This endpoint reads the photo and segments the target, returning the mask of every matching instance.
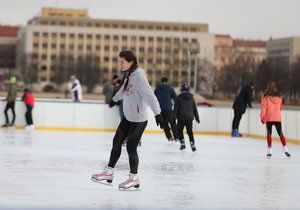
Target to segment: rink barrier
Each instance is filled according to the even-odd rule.
[[[100,101],[86,101],[78,103],[74,103],[70,100],[50,99],[36,99],[36,103],[33,112],[33,119],[37,130],[75,131],[102,132],[114,132],[116,129],[120,120],[117,107],[112,108]],[[198,107],[201,124],[194,123],[194,134],[218,135],[230,136],[233,113],[232,107]],[[252,108],[254,109],[248,109],[241,120],[240,131],[245,137],[249,137],[257,139],[265,139],[266,133],[265,126],[261,124],[259,117],[260,109]],[[282,123],[283,131],[288,142],[300,144],[300,131],[298,131],[300,124],[300,110],[290,109],[284,109],[282,112]],[[16,103],[16,124],[18,129],[24,128],[25,123],[25,113],[26,109],[24,103],[18,100]],[[149,118],[148,124],[145,133],[162,133],[157,126],[153,114],[149,108],[148,112]],[[3,125],[5,118],[3,113],[6,103],[5,101],[0,101],[0,120]],[[274,129],[274,140],[278,140],[277,135]],[[11,113],[9,112],[10,118]]]

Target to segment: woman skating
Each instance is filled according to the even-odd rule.
[[[286,140],[283,133],[282,132],[281,117],[282,101],[282,97],[278,90],[277,91],[276,83],[272,81],[270,82],[269,82],[267,87],[261,100],[261,111],[260,115],[261,121],[264,125],[266,122],[267,134],[267,141],[268,147],[267,156],[269,159],[272,155],[272,126],[275,125],[276,129],[281,141],[286,156],[290,158],[291,156],[288,150]]]
[[[106,181],[110,183],[113,181],[113,170],[121,154],[122,144],[127,137],[127,150],[129,157],[130,172],[127,180],[119,185],[119,188],[126,189],[133,187],[138,188],[140,185],[140,181],[138,177],[138,168],[139,160],[137,152],[137,147],[143,133],[147,125],[147,108],[146,104],[150,106],[155,116],[157,125],[158,125],[162,128],[163,121],[162,119],[160,106],[148,81],[144,70],[137,65],[137,59],[133,52],[125,50],[119,53],[121,69],[124,74],[123,84],[119,91],[115,95],[111,103],[113,104],[123,99],[124,116],[119,125],[113,140],[113,144],[108,165],[104,168],[103,172],[92,175],[92,180],[97,181]]]

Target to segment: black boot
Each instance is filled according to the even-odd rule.
[[[179,141],[181,142],[180,150],[184,150],[186,147],[185,148],[185,143],[184,139]]]
[[[192,141],[190,143],[192,151],[195,152],[196,150],[195,143],[196,142]]]

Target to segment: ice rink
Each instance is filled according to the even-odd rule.
[[[142,139],[142,146],[138,148],[140,159],[139,176],[141,180],[141,191],[128,192],[118,191],[118,184],[126,179],[129,171],[128,158],[125,147],[115,170],[114,187],[99,184],[89,180],[92,174],[102,169],[108,161],[112,141],[113,133],[80,132],[29,131],[9,129],[0,129],[0,209],[18,209],[35,210],[40,209],[105,210],[152,210],[161,209],[165,210],[184,209],[227,210],[258,209],[277,210],[300,209],[300,162],[299,158],[300,150],[300,145],[289,144],[289,148],[292,155],[291,159],[286,158],[280,144],[275,142],[273,148],[273,157],[266,160],[266,142],[247,138],[235,139],[228,137],[199,135],[195,136],[196,140],[197,151],[193,154],[188,146],[186,151],[179,151],[179,145],[166,142],[163,134],[145,134]]]

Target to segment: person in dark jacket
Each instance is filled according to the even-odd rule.
[[[254,87],[254,83],[253,82],[249,82],[249,83],[243,86],[242,87],[239,93],[234,102],[233,107],[234,112],[234,116],[232,124],[232,129],[231,136],[234,137],[243,137],[241,136],[243,135],[238,132],[239,124],[243,114],[245,113],[247,106],[250,108],[252,108],[251,99],[252,101],[252,95]]]
[[[193,123],[194,117],[199,125],[200,121],[198,113],[196,104],[192,94],[189,91],[189,86],[185,83],[181,85],[180,90],[181,92],[176,99],[174,109],[175,114],[176,118],[178,121],[177,128],[178,126],[178,133],[181,144],[180,150],[186,149],[185,148],[185,144],[183,132],[185,126],[189,137],[190,141],[191,148],[193,152],[196,151],[195,143],[193,133]]]
[[[5,127],[14,126],[16,114],[15,116],[15,104],[17,93],[16,78],[17,77],[13,76],[10,78],[10,82],[8,91],[6,99],[7,101],[4,113],[5,113],[6,123],[1,127]],[[11,123],[9,123],[8,111],[10,108],[13,116]]]
[[[163,77],[160,84],[156,87],[155,92],[154,92],[159,102],[161,110],[161,112],[164,122],[164,130],[166,137],[169,141],[178,140],[178,135],[177,128],[173,112],[173,105],[172,101],[174,101],[175,103],[176,94],[174,90],[168,83],[168,79],[167,77]],[[172,130],[173,136],[172,135],[170,131],[170,125]]]

